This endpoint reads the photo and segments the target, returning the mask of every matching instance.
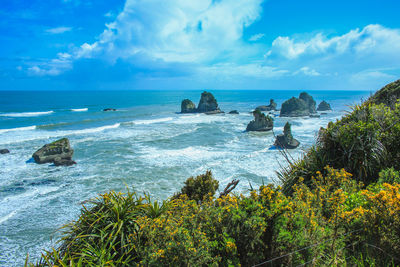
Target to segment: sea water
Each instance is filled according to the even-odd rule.
[[[198,175],[210,170],[219,182],[221,190],[233,179],[240,179],[236,192],[248,193],[250,186],[256,187],[264,183],[277,182],[276,171],[287,164],[278,149],[273,149],[274,137],[273,132],[245,132],[246,126],[253,118],[251,111],[259,105],[267,105],[272,97],[280,105],[292,96],[298,96],[301,91],[252,91],[246,90],[224,91],[212,91],[223,111],[238,110],[240,115],[220,114],[216,115],[194,114],[179,114],[181,101],[187,97],[197,104],[200,98],[201,91],[154,91],[44,92],[0,92],[0,148],[9,148],[10,154],[0,155],[0,266],[22,265],[28,252],[31,260],[39,259],[42,249],[49,249],[59,235],[56,229],[78,218],[83,201],[94,198],[99,194],[112,190],[125,191],[128,186],[141,194],[145,192],[150,193],[154,199],[166,199],[181,188],[188,177]],[[301,157],[305,151],[314,144],[319,129],[336,120],[350,110],[352,105],[361,103],[371,92],[333,91],[309,91],[318,103],[325,99],[334,109],[319,118],[279,118],[279,112],[274,112],[274,134],[280,134],[287,120],[291,123],[293,136],[302,144],[290,153],[294,159]],[[78,164],[70,167],[56,167],[50,164],[37,165],[32,161],[31,155],[45,144],[64,137],[68,137],[75,152],[73,158]],[[103,112],[104,108],[114,108],[118,111]]]

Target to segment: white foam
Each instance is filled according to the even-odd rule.
[[[34,117],[38,116],[47,115],[55,112],[53,111],[46,111],[44,112],[31,112],[13,113],[8,113],[0,114],[0,116],[5,117]]]
[[[0,134],[7,132],[19,131],[23,131],[34,130],[36,129],[36,126],[28,126],[26,127],[11,128],[9,129],[0,129]]]
[[[93,128],[84,129],[80,130],[75,130],[61,131],[57,132],[59,136],[60,135],[69,135],[82,134],[95,133],[110,129],[114,129],[120,127],[121,124],[120,123],[116,123],[116,124],[104,126]]]
[[[0,224],[1,224],[6,221],[8,220],[16,214],[18,213],[14,210],[15,211],[13,211],[5,216],[1,217],[0,220]]]
[[[173,123],[176,124],[189,124],[208,123],[222,121],[227,121],[230,119],[220,114],[216,115],[197,114],[195,115],[186,115],[180,116],[178,120],[174,120]]]
[[[71,111],[76,112],[83,112],[88,111],[88,108],[82,108],[80,109],[71,109]]]
[[[171,117],[166,117],[168,118],[163,118],[148,120],[139,120],[128,122],[131,123],[132,123],[136,125],[146,125],[150,124],[166,122],[171,121],[174,119]]]

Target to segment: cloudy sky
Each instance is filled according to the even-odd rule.
[[[320,90],[376,90],[386,83],[400,78],[400,20],[398,16],[400,0],[338,0],[332,1],[310,0],[115,0],[2,0],[0,6],[0,90],[89,90],[160,89],[271,89]]]

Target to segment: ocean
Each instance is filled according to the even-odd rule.
[[[198,175],[210,169],[222,188],[233,179],[240,179],[236,192],[248,193],[250,186],[256,187],[264,183],[277,182],[276,171],[287,163],[278,150],[272,148],[274,137],[272,132],[245,132],[246,126],[253,118],[250,112],[259,105],[267,105],[272,97],[280,105],[292,96],[298,97],[300,91],[219,90],[213,92],[222,111],[239,110],[239,115],[222,114],[216,115],[194,114],[179,114],[181,101],[187,97],[197,104],[202,91],[40,91],[10,92],[0,91],[0,149],[5,148],[10,150],[9,154],[0,155],[0,266],[22,266],[28,252],[31,261],[38,259],[43,249],[50,249],[59,235],[57,231],[61,226],[78,218],[83,201],[94,198],[99,194],[112,190],[121,191],[132,188],[140,193],[147,192],[155,199],[166,199],[181,188],[188,177]],[[325,99],[334,110],[318,118],[279,118],[279,111],[274,114],[274,133],[280,135],[287,120],[291,122],[293,136],[301,142],[301,146],[289,152],[293,158],[299,158],[314,142],[319,129],[340,118],[355,105],[366,99],[372,93],[368,91],[308,91],[318,103]],[[68,137],[75,152],[73,158],[78,164],[70,167],[56,167],[50,164],[39,165],[32,162],[31,155],[44,145],[63,137]],[[103,112],[104,108],[114,108],[118,111]]]

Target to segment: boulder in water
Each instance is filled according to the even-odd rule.
[[[181,104],[181,113],[195,113],[196,111],[196,106],[192,101],[188,99],[184,99]]]
[[[331,108],[330,104],[325,101],[322,101],[318,106],[317,111],[326,111],[331,110]]]
[[[284,127],[284,132],[276,137],[275,146],[281,148],[289,149],[293,149],[298,147],[300,143],[298,140],[294,139],[291,133],[291,126],[289,122],[287,122]]]
[[[294,97],[292,97],[292,98],[284,102],[282,105],[280,113],[280,117],[294,117],[309,116],[310,112],[309,108],[307,104],[304,100]]]
[[[7,149],[0,149],[0,154],[6,154],[11,152]]]
[[[114,108],[105,108],[107,109],[103,109],[103,111],[116,111],[116,109]]]
[[[205,91],[201,94],[201,98],[197,109],[197,112],[201,113],[212,112],[214,112],[211,114],[221,113],[220,109],[219,109],[217,101],[213,95],[210,93]]]
[[[61,139],[53,142],[49,144],[44,145],[41,149],[37,150],[32,156],[36,163],[40,164],[47,163],[54,163],[57,157],[58,159],[59,157],[58,161],[63,160],[72,160],[73,150],[70,146],[70,142],[67,138],[63,138]]]
[[[305,92],[303,92],[299,94],[299,99],[302,99],[307,105],[310,113],[316,113],[316,103],[312,96]]]
[[[265,105],[259,106],[255,109],[257,109],[261,111],[273,111],[277,110],[277,103],[272,99],[270,99],[270,104],[265,106]]]
[[[259,110],[256,109],[253,113],[254,117],[254,121],[253,119],[247,126],[246,131],[269,131],[273,129],[273,120],[270,116],[266,115]]]
[[[228,113],[229,114],[238,114],[240,113],[236,110],[233,110]]]
[[[55,158],[53,162],[55,166],[71,166],[77,163],[71,159],[65,159],[58,157],[56,158]]]

